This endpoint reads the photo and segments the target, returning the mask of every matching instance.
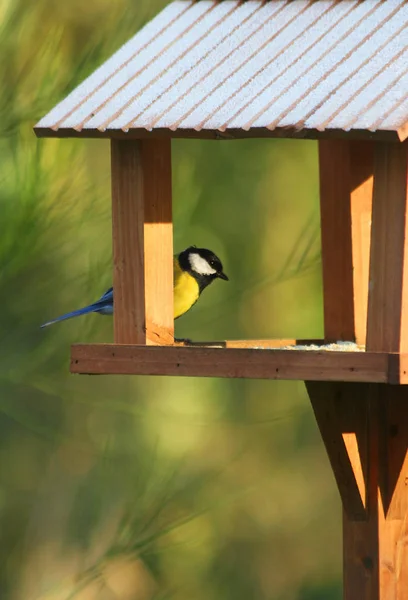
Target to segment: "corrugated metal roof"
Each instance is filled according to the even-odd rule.
[[[217,133],[221,135],[271,135],[275,132],[290,135],[297,131],[307,135],[324,131],[369,132],[403,138],[407,137],[408,107],[408,1],[404,0],[249,0],[199,1],[177,0],[169,5],[37,124],[37,135],[113,135],[118,132],[168,130],[172,135]]]

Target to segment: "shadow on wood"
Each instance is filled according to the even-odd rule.
[[[315,382],[307,382],[306,385],[315,415],[330,461],[341,497],[344,509],[351,519],[367,519],[366,508],[367,504],[366,491],[368,462],[367,457],[368,408],[367,397],[367,385],[363,383],[348,386],[343,383]]]
[[[349,600],[399,600],[407,597],[408,581],[408,464],[407,460],[408,440],[408,390],[401,386],[361,383],[346,383],[308,382],[307,387],[319,427],[329,456],[343,504],[343,515],[344,599]]]

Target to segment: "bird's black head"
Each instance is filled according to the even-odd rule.
[[[186,271],[196,278],[200,285],[200,286],[205,283],[204,287],[217,277],[227,281],[228,279],[227,275],[223,272],[223,267],[219,258],[211,251],[207,249],[191,246],[179,254],[179,263],[182,270]]]

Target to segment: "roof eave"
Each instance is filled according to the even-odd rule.
[[[398,130],[378,130],[374,132],[368,130],[354,129],[346,131],[341,129],[326,129],[322,131],[315,129],[278,128],[271,130],[267,128],[252,128],[248,130],[238,129],[228,129],[224,131],[205,129],[198,130],[192,129],[179,129],[173,130],[166,128],[159,128],[149,131],[144,128],[134,128],[126,132],[120,129],[109,129],[102,131],[95,129],[86,129],[78,130],[71,128],[61,128],[57,129],[35,126],[34,131],[38,138],[79,138],[102,139],[110,138],[121,139],[135,139],[158,138],[231,140],[236,139],[271,138],[308,139],[314,140],[323,139],[361,139],[377,141],[404,141],[408,136],[408,123]]]

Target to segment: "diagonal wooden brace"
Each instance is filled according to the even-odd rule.
[[[307,382],[306,385],[320,432],[327,452],[340,494],[345,512],[349,517],[357,520],[366,518],[367,496],[367,467],[368,413],[366,398],[367,384],[355,384],[349,387],[343,383],[321,382]]]
[[[353,339],[366,344],[366,350],[372,352],[392,352],[397,366],[408,344],[408,144],[383,143],[360,145],[360,156],[356,144],[324,141],[319,144],[321,191],[323,276],[326,339]],[[406,600],[408,592],[408,387],[371,383],[318,383],[307,383],[307,388],[343,503],[344,600]],[[359,181],[363,182],[358,188],[354,185]]]
[[[344,600],[404,600],[408,595],[408,389],[404,386],[394,386],[385,384],[345,383],[333,384],[322,382],[309,383],[307,387],[343,503],[344,589]],[[355,440],[352,445],[343,437],[351,434]]]

